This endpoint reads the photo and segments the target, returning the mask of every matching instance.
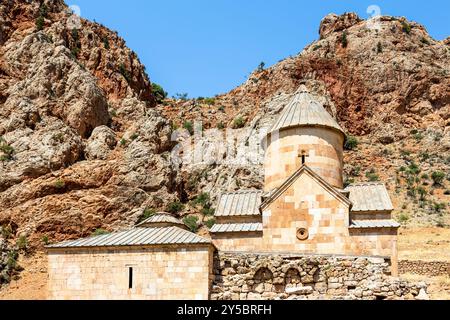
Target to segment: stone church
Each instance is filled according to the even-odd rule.
[[[301,88],[284,109],[262,142],[266,148],[265,159],[265,190],[245,190],[222,194],[218,201],[215,214],[217,223],[210,229],[211,239],[204,238],[190,232],[182,222],[165,213],[156,214],[131,230],[48,246],[49,268],[49,298],[58,299],[209,299],[211,294],[212,272],[214,261],[214,252],[246,252],[270,254],[306,254],[310,255],[382,257],[390,261],[392,275],[397,274],[397,236],[400,225],[391,219],[393,207],[384,183],[361,183],[343,187],[343,148],[345,141],[345,132],[312,94]]]

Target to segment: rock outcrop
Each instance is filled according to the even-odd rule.
[[[0,38],[0,132],[1,139],[0,186],[0,225],[14,225],[14,235],[25,234],[32,246],[43,246],[42,237],[55,241],[86,236],[99,228],[110,230],[132,226],[147,207],[164,209],[167,204],[177,199],[178,189],[177,171],[172,170],[170,158],[171,142],[171,123],[152,110],[155,104],[149,79],[137,57],[117,34],[100,25],[75,17],[63,1],[33,1],[5,1],[0,4],[1,33]]]

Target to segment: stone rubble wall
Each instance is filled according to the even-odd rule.
[[[320,299],[324,300],[349,299],[365,300],[406,299],[427,299],[427,287],[425,283],[412,283],[389,276],[390,262],[383,258],[355,257],[293,255],[276,255],[245,253],[231,253],[217,252],[214,257],[214,278],[211,293],[211,300],[277,300]]]
[[[424,261],[419,261],[403,260],[399,262],[399,273],[402,274],[410,273],[413,274],[417,274],[427,276],[450,276],[450,263],[448,262],[432,261],[428,262]]]

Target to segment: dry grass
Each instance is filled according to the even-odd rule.
[[[398,241],[399,259],[402,260],[412,260],[435,261],[450,261],[450,229],[438,228],[401,228]]]
[[[405,274],[400,277],[406,280],[414,282],[421,282],[421,281],[425,282],[429,285],[428,288],[428,292],[430,299],[435,300],[450,300],[450,276],[442,276],[434,277],[424,276],[413,274]]]

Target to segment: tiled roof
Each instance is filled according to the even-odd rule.
[[[344,190],[350,192],[349,199],[353,203],[352,212],[382,211],[391,211],[394,209],[389,195],[385,186],[383,183],[363,183],[359,184],[353,184],[349,186]]]
[[[242,232],[259,232],[263,231],[263,227],[262,223],[239,223],[235,224],[215,224],[210,230],[211,233],[223,233]]]
[[[137,228],[127,231],[98,236],[72,241],[68,241],[53,245],[48,246],[49,249],[56,248],[74,248],[97,247],[111,247],[132,246],[155,245],[195,244],[207,244],[211,242],[207,239],[199,236],[193,233],[175,226],[170,227],[156,228]]]
[[[354,229],[375,228],[399,228],[400,224],[393,220],[353,220],[349,228]]]
[[[263,192],[256,190],[248,190],[246,191],[242,191],[231,193],[226,193],[222,194],[219,200],[217,208],[215,214],[215,216],[219,217],[224,216],[255,216],[261,214],[259,208],[261,204]]]
[[[320,102],[311,94],[306,91],[306,89],[300,89],[284,109],[281,114],[272,127],[269,132],[270,133],[284,129],[303,126],[319,126],[332,128],[344,134],[344,131],[334,118],[328,113]]]
[[[183,222],[167,213],[158,213],[138,224],[137,226],[143,226],[147,227],[158,226],[165,224],[170,225],[175,225],[185,227],[185,225]]]

